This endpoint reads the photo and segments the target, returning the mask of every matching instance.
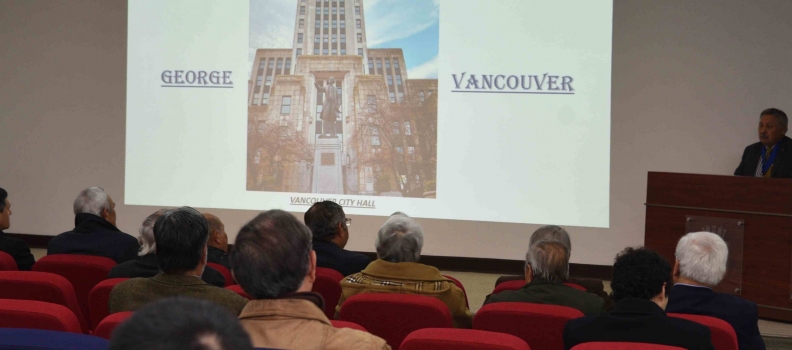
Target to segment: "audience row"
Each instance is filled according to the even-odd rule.
[[[336,202],[317,202],[305,213],[304,224],[287,212],[276,210],[264,211],[241,228],[229,255],[228,237],[219,218],[188,207],[158,211],[143,220],[138,240],[115,227],[115,204],[105,191],[97,187],[83,190],[74,202],[75,228],[51,239],[47,254],[81,254],[105,256],[119,262],[108,277],[131,277],[113,288],[109,303],[110,312],[135,311],[166,298],[185,297],[208,301],[235,314],[254,346],[272,348],[389,349],[383,339],[362,331],[333,327],[325,314],[324,299],[311,291],[318,267],[331,268],[346,276],[341,282],[342,294],[336,308],[336,316],[348,298],[361,293],[404,293],[424,295],[439,299],[449,308],[455,328],[471,328],[473,318],[462,289],[440,274],[437,268],[419,263],[424,240],[422,227],[406,214],[395,212],[380,228],[375,243],[377,259],[371,262],[365,255],[344,250],[349,238],[351,221]],[[673,265],[656,253],[643,248],[627,248],[615,257],[610,294],[604,292],[602,280],[569,278],[571,242],[565,229],[546,225],[532,234],[522,276],[504,276],[498,281],[523,280],[521,289],[489,295],[484,303],[516,302],[557,305],[575,308],[587,316],[568,322],[563,337],[567,349],[585,342],[606,341],[646,342],[695,349],[712,349],[709,328],[693,322],[666,316],[666,312],[714,316],[728,322],[737,333],[740,349],[765,349],[758,332],[757,304],[734,296],[714,292],[712,288],[720,283],[726,271],[728,248],[720,236],[707,232],[689,233],[679,240]],[[29,270],[34,261],[25,243],[2,235],[2,230],[10,227],[11,205],[6,192],[0,188],[0,249],[12,255],[21,270]],[[206,265],[211,262],[230,268],[237,283],[253,300],[221,287],[227,282],[221,273]],[[583,287],[585,291],[570,287],[569,282]],[[199,341],[222,341],[209,336]]]

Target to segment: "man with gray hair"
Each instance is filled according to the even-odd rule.
[[[100,187],[91,187],[82,191],[75,200],[73,205],[75,217],[75,229],[60,234],[51,239],[48,245],[47,255],[58,254],[77,254],[103,256],[112,259],[118,263],[124,262],[135,258],[140,247],[136,238],[120,231],[116,226],[116,219],[115,204],[111,197]]]
[[[758,127],[759,142],[750,145],[745,148],[741,161],[734,174],[738,176],[792,178],[792,152],[785,149],[791,145],[789,137],[785,136],[788,126],[788,116],[782,111],[775,108],[769,108],[761,111]]]
[[[758,329],[758,311],[756,303],[731,295],[715,292],[711,289],[720,283],[726,272],[729,253],[727,244],[719,235],[708,232],[693,232],[685,235],[679,241],[675,252],[676,260],[673,269],[674,286],[670,293],[666,312],[704,315],[719,318],[729,323],[734,329],[738,338],[739,348],[744,350],[765,349],[765,345]]]
[[[434,267],[418,263],[424,240],[422,227],[411,218],[404,214],[397,212],[386,221],[379,231],[375,244],[378,259],[371,263],[361,272],[348,276],[341,281],[342,293],[337,308],[339,312],[344,301],[356,294],[373,292],[378,293],[406,293],[424,295],[437,298],[448,306],[453,318],[454,326],[460,328],[470,328],[472,324],[472,315],[466,304],[466,298],[464,292],[451,281],[442,276],[439,270]]]
[[[569,277],[569,252],[566,246],[559,241],[543,240],[533,244],[526,255],[525,274],[525,279],[528,283],[520,289],[511,291],[505,291],[491,296],[486,300],[485,304],[500,302],[521,302],[556,305],[571,307],[579,310],[585,314],[599,314],[605,311],[603,299],[594,294],[583,291],[564,285]]]

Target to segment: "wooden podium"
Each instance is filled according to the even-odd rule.
[[[792,179],[780,179],[648,172],[646,208],[645,247],[661,254],[673,264],[677,241],[686,233],[686,226],[694,217],[736,219],[741,227],[742,248],[730,246],[730,251],[742,249],[741,260],[740,287],[731,292],[759,304],[759,317],[788,321],[792,321]],[[722,284],[731,282],[724,280]]]

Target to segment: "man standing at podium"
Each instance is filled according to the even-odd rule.
[[[787,178],[792,178],[792,149],[786,150],[792,146],[790,138],[786,136],[788,121],[787,115],[781,110],[774,108],[769,108],[761,112],[758,133],[760,141],[745,148],[741,162],[733,175],[741,176]]]

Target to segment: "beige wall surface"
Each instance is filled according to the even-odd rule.
[[[611,184],[611,228],[603,229],[569,227],[574,247],[572,263],[610,264],[615,254],[625,246],[643,244],[646,180],[648,170],[731,175],[746,145],[756,141],[757,114],[766,107],[777,107],[792,113],[792,21],[792,2],[785,0],[683,0],[649,1],[618,0],[614,1]],[[102,186],[116,199],[119,228],[134,235],[143,219],[157,208],[123,205],[125,137],[127,4],[125,0],[66,1],[0,0],[0,186],[9,191],[13,207],[11,232],[51,235],[73,228],[72,200],[81,189],[91,186]],[[537,225],[420,219],[426,231],[424,255],[522,259],[530,234]],[[349,249],[373,251],[374,237],[384,218],[355,216]],[[211,210],[225,221],[231,241],[243,223],[254,216],[254,211]],[[564,130],[549,130],[563,140]]]

